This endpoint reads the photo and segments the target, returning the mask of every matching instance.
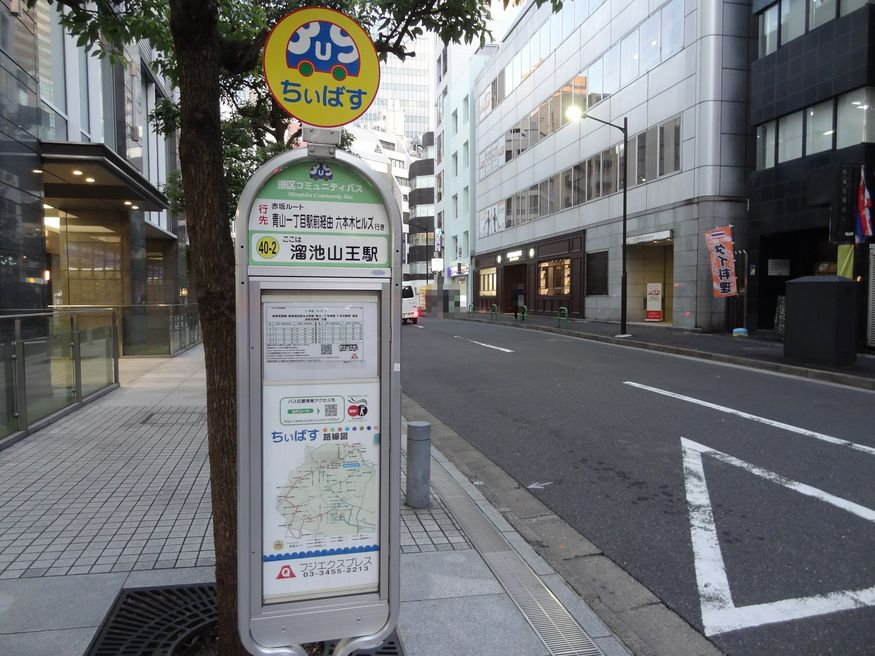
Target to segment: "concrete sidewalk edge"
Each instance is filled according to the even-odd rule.
[[[743,357],[624,338],[618,338],[592,333],[529,323],[495,320],[447,314],[444,318],[462,321],[539,331],[605,343],[689,357],[742,366],[868,390],[875,390],[875,380],[841,372]]]
[[[467,484],[460,482],[469,494],[473,491],[484,498],[525,540],[544,561],[557,572],[579,597],[636,656],[721,656],[721,652],[696,629],[606,556],[602,551],[560,518],[532,494],[439,419],[402,392],[402,414],[409,422],[415,419],[432,423],[432,444],[467,480]]]

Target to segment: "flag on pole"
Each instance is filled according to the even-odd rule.
[[[865,167],[861,165],[861,176],[857,196],[855,240],[856,244],[861,244],[873,236],[873,227],[872,212],[873,202],[866,185],[865,174]]]

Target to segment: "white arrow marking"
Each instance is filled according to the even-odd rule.
[[[665,390],[625,380],[624,384],[641,389],[702,406],[724,413],[731,414],[776,428],[792,432],[809,437],[862,452],[871,455],[875,455],[875,448],[859,444],[817,432],[762,417],[748,413]]]
[[[483,347],[492,349],[507,353],[513,353],[513,350],[500,347],[483,343],[458,336],[454,336],[454,338],[463,340]]]
[[[538,490],[543,489],[547,486],[551,485],[553,483],[551,482],[535,482],[527,486],[528,489],[533,489]]]

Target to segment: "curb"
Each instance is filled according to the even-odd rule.
[[[704,351],[635,340],[622,339],[603,335],[533,324],[512,323],[494,320],[445,315],[449,319],[538,331],[640,349],[748,367],[814,380],[867,390],[875,390],[875,379],[872,379],[834,371],[824,370],[795,365]]]

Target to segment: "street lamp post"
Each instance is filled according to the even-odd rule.
[[[632,336],[627,332],[627,209],[628,161],[629,157],[628,148],[628,118],[624,116],[622,125],[615,124],[583,113],[581,117],[591,119],[603,124],[619,129],[623,135],[623,155],[624,159],[623,168],[622,203],[622,231],[621,256],[622,262],[621,285],[620,333],[617,337],[628,337]]]

